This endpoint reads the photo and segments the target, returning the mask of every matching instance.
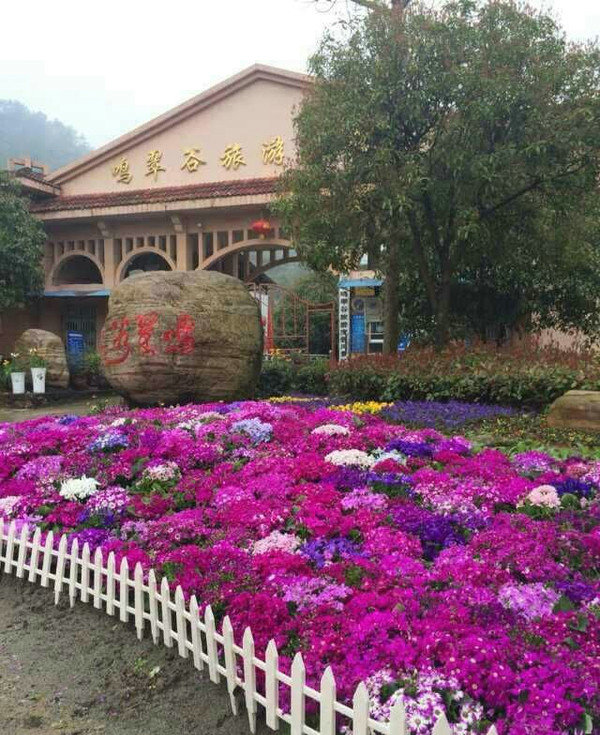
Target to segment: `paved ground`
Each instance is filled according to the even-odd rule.
[[[40,407],[23,409],[24,408],[12,408],[0,407],[0,422],[17,422],[45,415],[59,415],[72,414],[79,415],[88,414],[94,405],[113,405],[118,403],[122,400],[117,396],[102,396],[101,398],[95,399],[88,397],[55,404],[51,403]]]
[[[195,671],[190,661],[180,659],[174,651],[153,645],[150,640],[137,641],[134,629],[81,602],[71,609],[62,602],[56,608],[49,590],[2,575],[0,579],[0,734],[12,735],[245,735],[249,733],[245,716],[233,717],[230,713],[229,700],[224,688],[214,685]],[[261,735],[271,731],[259,728]]]

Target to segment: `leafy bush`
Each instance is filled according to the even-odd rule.
[[[291,391],[313,395],[327,395],[327,382],[329,366],[328,360],[306,360],[306,358],[296,358],[278,357],[264,362],[263,363],[258,389],[258,395],[262,397],[275,397],[289,394]]]
[[[280,396],[288,394],[292,390],[293,370],[291,362],[283,358],[276,358],[263,361],[257,392],[260,397]]]
[[[314,360],[297,368],[293,377],[293,390],[312,395],[326,395],[328,388],[327,378],[329,369],[329,360]]]
[[[528,406],[538,408],[546,406],[570,389],[600,390],[600,357],[595,353],[542,348],[527,343],[511,348],[495,348],[480,346],[472,348],[454,347],[438,353],[432,348],[412,348],[399,357],[387,358],[380,357],[354,358],[339,365],[329,373],[329,392],[334,395],[349,395],[354,399],[391,401],[402,400],[470,401],[511,406]]]

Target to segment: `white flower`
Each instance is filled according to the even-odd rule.
[[[555,509],[560,507],[560,499],[555,487],[551,485],[540,485],[532,490],[525,499],[535,506]],[[521,506],[523,503],[521,502],[517,505]]]
[[[143,478],[148,479],[162,481],[167,481],[180,478],[181,473],[179,467],[174,461],[168,461],[162,464],[151,466],[144,469],[143,474]]]
[[[10,517],[13,510],[18,501],[21,499],[20,496],[11,495],[0,498],[0,519],[2,516],[6,517]]]
[[[274,530],[267,536],[255,542],[253,546],[253,553],[257,555],[276,550],[292,553],[297,549],[301,542],[299,538],[293,534],[287,534]]]
[[[346,450],[335,450],[326,455],[325,460],[326,461],[337,466],[357,466],[366,469],[372,466],[374,462],[373,458],[371,457],[364,451],[355,449],[350,449]]]
[[[77,478],[71,478],[62,482],[59,493],[63,497],[67,500],[77,500],[84,499],[92,495],[97,491],[99,485],[98,480],[84,476]]]
[[[325,436],[342,435],[347,436],[351,433],[348,428],[338,424],[330,423],[332,424],[324,424],[319,426],[312,430],[311,434],[318,435],[327,435]]]
[[[377,464],[384,461],[390,459],[400,464],[405,464],[406,456],[400,452],[396,450],[385,451],[379,449],[374,452],[374,457]]]
[[[135,419],[128,419],[124,417],[120,417],[112,421],[109,425],[111,427],[119,427],[125,425],[128,421],[131,423],[135,423]]]

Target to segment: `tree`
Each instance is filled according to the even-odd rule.
[[[395,351],[402,283],[417,277],[437,344],[448,342],[457,291],[480,268],[480,279],[493,272],[498,289],[503,273],[511,272],[511,284],[528,289],[526,308],[536,311],[535,295],[547,294],[550,274],[573,282],[574,269],[591,255],[590,244],[573,242],[574,224],[597,197],[600,168],[598,125],[600,107],[599,82],[600,54],[597,45],[570,45],[552,18],[509,0],[455,0],[436,10],[411,5],[406,12],[375,12],[353,22],[341,40],[328,33],[309,65],[315,81],[295,120],[298,154],[296,165],[282,176],[282,193],[275,207],[292,234],[298,251],[313,267],[345,270],[356,265],[364,252],[386,279],[384,351]],[[556,302],[553,320],[560,323],[562,303]],[[530,284],[537,278],[537,292]]]
[[[7,172],[0,172],[0,311],[23,304],[27,299],[40,293],[43,286],[43,272],[42,267],[43,245],[46,238],[42,225],[29,212],[26,199],[20,194],[20,186]]]
[[[51,168],[57,168],[70,162],[90,151],[90,147],[86,140],[72,128],[57,120],[50,120],[44,113],[31,111],[22,103],[12,100],[0,100],[0,167],[4,168],[9,157],[28,156],[47,165]]]

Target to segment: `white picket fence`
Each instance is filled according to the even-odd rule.
[[[80,549],[77,540],[73,540],[69,551],[67,535],[61,535],[56,546],[53,533],[49,532],[43,539],[39,527],[32,534],[26,525],[17,533],[14,521],[9,524],[0,519],[0,570],[45,587],[53,586],[55,605],[66,588],[71,607],[77,599],[88,602],[125,622],[133,620],[140,640],[148,624],[155,645],[161,640],[166,647],[177,646],[179,655],[184,658],[191,656],[197,670],[207,669],[211,681],[215,683],[225,679],[234,715],[238,712],[236,690],[242,690],[251,733],[255,733],[258,705],[264,708],[266,725],[276,731],[281,722],[288,723],[291,735],[335,735],[341,731],[355,735],[409,735],[403,703],[398,701],[392,709],[389,723],[383,723],[369,717],[369,696],[363,682],[356,689],[351,707],[337,701],[335,680],[330,666],[324,671],[318,692],[305,683],[305,668],[301,654],[297,653],[293,659],[290,676],[279,670],[277,648],[273,639],[268,643],[264,661],[255,655],[253,635],[249,627],[244,630],[241,647],[235,642],[233,628],[228,617],[224,617],[221,633],[217,632],[213,613],[209,605],[201,616],[195,595],[186,604],[181,588],[177,586],[173,599],[166,577],[158,586],[154,570],[150,570],[145,579],[141,564],[137,564],[132,575],[127,560],[123,559],[117,572],[114,554],[109,554],[105,565],[100,549],[92,557],[87,543]],[[432,735],[452,735],[452,729],[443,715],[432,729]],[[282,685],[289,688],[289,708],[281,709],[279,702]],[[318,728],[307,725],[306,716],[309,700],[310,709]],[[257,670],[264,673],[262,692],[257,687]],[[496,727],[492,726],[486,735],[497,735]]]

